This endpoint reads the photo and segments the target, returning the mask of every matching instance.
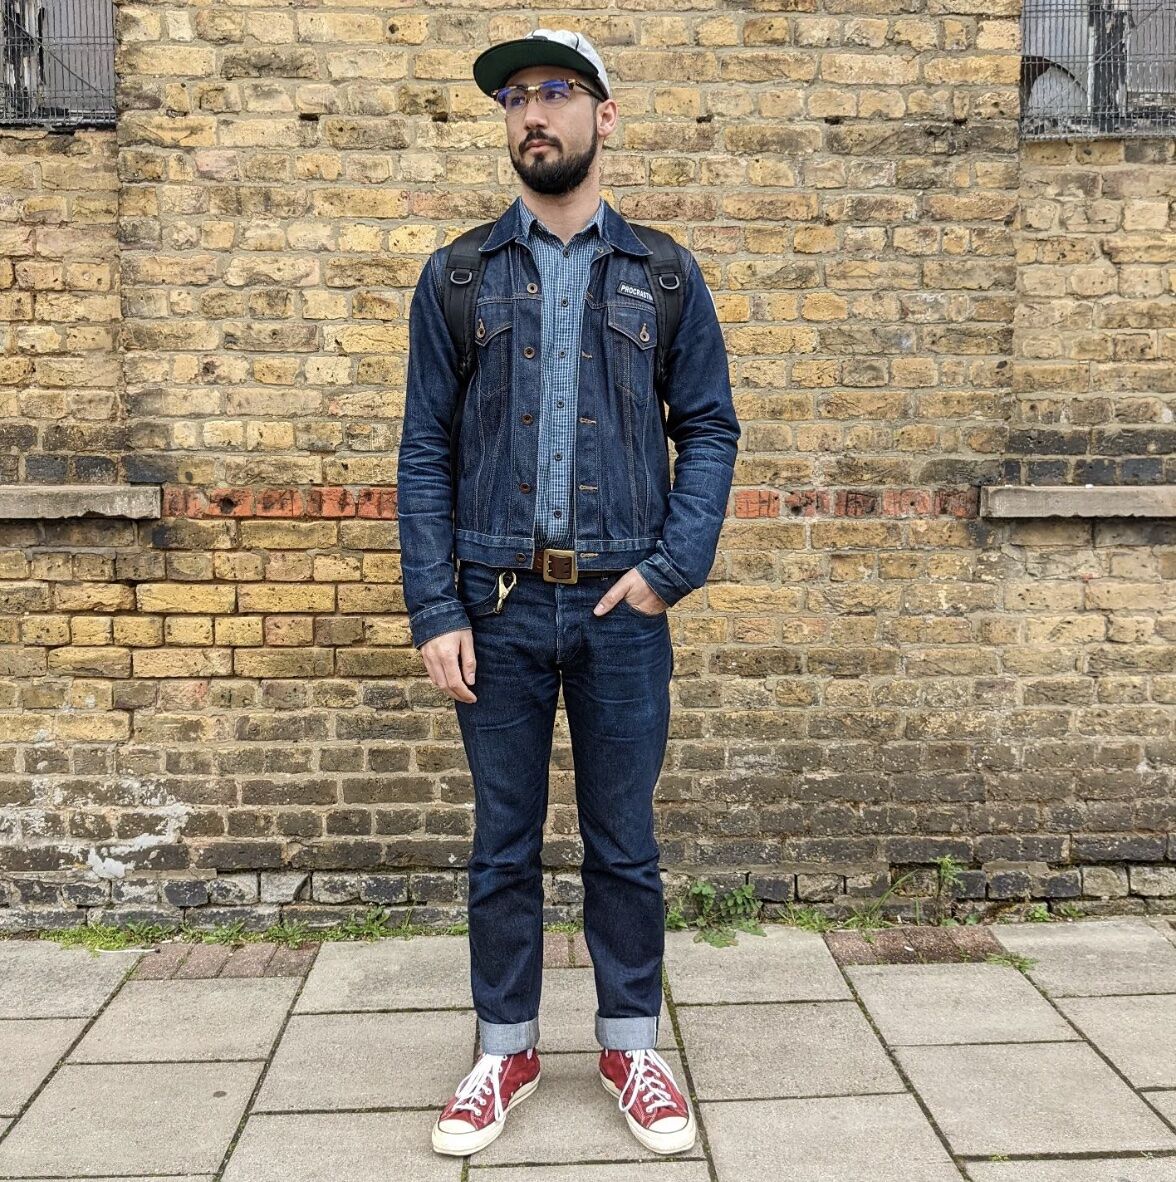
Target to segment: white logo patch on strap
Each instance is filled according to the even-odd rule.
[[[646,301],[652,304],[655,302],[652,293],[626,282],[621,282],[618,286],[617,293],[626,295]]]

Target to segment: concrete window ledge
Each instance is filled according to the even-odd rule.
[[[154,486],[100,485],[0,485],[0,520],[28,520],[78,518],[88,516],[133,519],[150,519],[160,517],[161,490]]]
[[[1106,518],[1113,517],[1176,518],[1176,485],[1120,486],[1071,485],[1067,486],[986,486],[981,489],[980,516],[997,519],[1032,518]]]

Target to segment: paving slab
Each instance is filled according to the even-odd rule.
[[[237,1127],[262,1067],[259,1063],[205,1063],[108,1065],[70,1064],[62,1066],[0,1145],[0,1176],[151,1175],[215,1173]]]
[[[1147,1093],[1147,1099],[1171,1125],[1176,1126],[1176,1091],[1155,1091]]]
[[[789,1182],[960,1182],[962,1177],[911,1095],[897,1095],[793,1099],[750,1102],[703,1102],[700,1108],[720,1182],[746,1182],[753,1179],[780,1179]]]
[[[130,980],[102,1013],[70,1057],[70,1062],[149,1062],[228,1059],[264,1059],[269,1055],[298,988],[296,979],[244,979],[216,978],[199,980]]]
[[[1102,1051],[1136,1087],[1176,1088],[1176,994],[1102,998],[1063,998],[1058,1000],[1059,1009],[1071,1019],[1087,1039]]]
[[[23,1020],[0,1020],[0,1062],[3,1066],[0,1076],[0,1116],[15,1116],[85,1027],[86,1019],[27,1019]]]
[[[138,1175],[131,1177],[120,1177],[102,1176],[100,1182],[214,1182],[215,1175],[185,1175],[151,1176]],[[91,1178],[76,1177],[71,1179],[54,1178],[51,1182],[93,1182]],[[46,1182],[46,1179],[14,1179],[4,1178],[2,1182]]]
[[[599,1052],[601,1048],[594,1035],[597,1000],[594,974],[580,969],[547,970],[543,976],[539,1017],[540,1035],[538,1045],[540,1052],[587,1051]],[[673,1050],[676,1046],[667,1003],[663,997],[656,1046],[659,1050]]]
[[[991,927],[998,940],[1009,951],[1035,958],[1037,963],[1027,971],[1031,980],[1053,996],[1090,996],[1151,993],[1176,993],[1176,947],[1145,921],[1128,917],[1114,920],[1092,920],[1053,924],[998,924]]]
[[[478,1154],[471,1158],[470,1178],[479,1182],[710,1182],[706,1161],[664,1161],[656,1163],[614,1163],[545,1167],[542,1172],[542,1180],[536,1178],[536,1170],[532,1167],[478,1167]]]
[[[851,999],[851,993],[821,935],[786,926],[768,925],[762,937],[740,932],[737,945],[718,949],[704,942],[695,943],[691,931],[666,933],[665,963],[674,1003],[743,1002],[766,1002]]]
[[[950,927],[919,926],[903,924],[892,928],[861,930],[832,930],[824,933],[824,939],[837,963],[843,966],[851,964],[886,964],[984,962],[989,955],[1000,954],[1002,950],[987,928],[975,925]]]
[[[1085,1043],[1030,1043],[1015,1045],[897,1047],[894,1052],[955,1152],[962,1155],[1037,1154],[1176,1149],[1176,1136]]]
[[[500,1137],[474,1158],[481,1166],[564,1164],[588,1162],[663,1160],[639,1144],[633,1136],[615,1098],[604,1090],[598,1075],[596,1054],[558,1054],[542,1057],[542,1078],[537,1090],[512,1111],[510,1122]],[[686,1086],[679,1056],[675,1053],[664,1056],[680,1086]],[[675,1158],[702,1158],[701,1139],[696,1139],[694,1149]]]
[[[420,936],[412,939],[390,938],[367,944],[337,942],[323,943],[296,1005],[295,1012],[354,1011],[471,1007],[469,943],[466,937],[444,936]]]
[[[969,1163],[966,1168],[973,1182],[1176,1182],[1176,1159],[1105,1158],[1095,1161],[1068,1160],[1007,1163]]]
[[[292,1015],[267,1073],[254,1109],[260,1112],[442,1106],[472,1067],[476,1021],[472,1011],[442,1011],[438,1012]]]
[[[1007,966],[969,963],[965,964],[911,964],[864,966],[847,966],[845,970],[885,1041],[892,1046],[1077,1039],[1078,1035],[1018,970]]]
[[[390,1112],[251,1115],[223,1176],[223,1182],[387,1182],[391,1178],[412,1182],[460,1182],[464,1158],[437,1155],[430,1146],[430,1134],[435,1112]]]
[[[93,954],[85,948],[65,948],[49,940],[0,940],[0,1019],[29,1018],[90,1017],[98,1011],[143,954],[136,949]]]
[[[855,1002],[800,1003],[681,1007],[676,1011],[698,1098],[724,1100],[905,1091],[904,1083]]]

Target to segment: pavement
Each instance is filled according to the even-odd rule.
[[[424,936],[286,948],[181,944],[96,954],[42,940],[0,940],[0,1178],[275,1182],[674,1182],[1176,1182],[1176,919],[1152,916],[958,928],[814,933],[779,924],[718,950],[684,932],[668,932],[661,1049],[692,1096],[702,1133],[691,1154],[661,1159],[640,1147],[596,1077],[594,980],[583,936],[547,932],[540,1044],[543,1078],[536,1093],[512,1113],[499,1140],[470,1159],[438,1157],[429,1146],[429,1126],[477,1052],[466,937]]]

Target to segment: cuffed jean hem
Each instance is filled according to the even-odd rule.
[[[651,1049],[657,1045],[659,1016],[617,1017],[603,1017],[597,1012],[595,1019],[595,1032],[597,1040],[603,1049],[630,1050]]]
[[[522,1023],[501,1024],[487,1022],[479,1018],[478,1025],[482,1053],[506,1055],[525,1051],[536,1045],[539,1037],[538,1018]]]

